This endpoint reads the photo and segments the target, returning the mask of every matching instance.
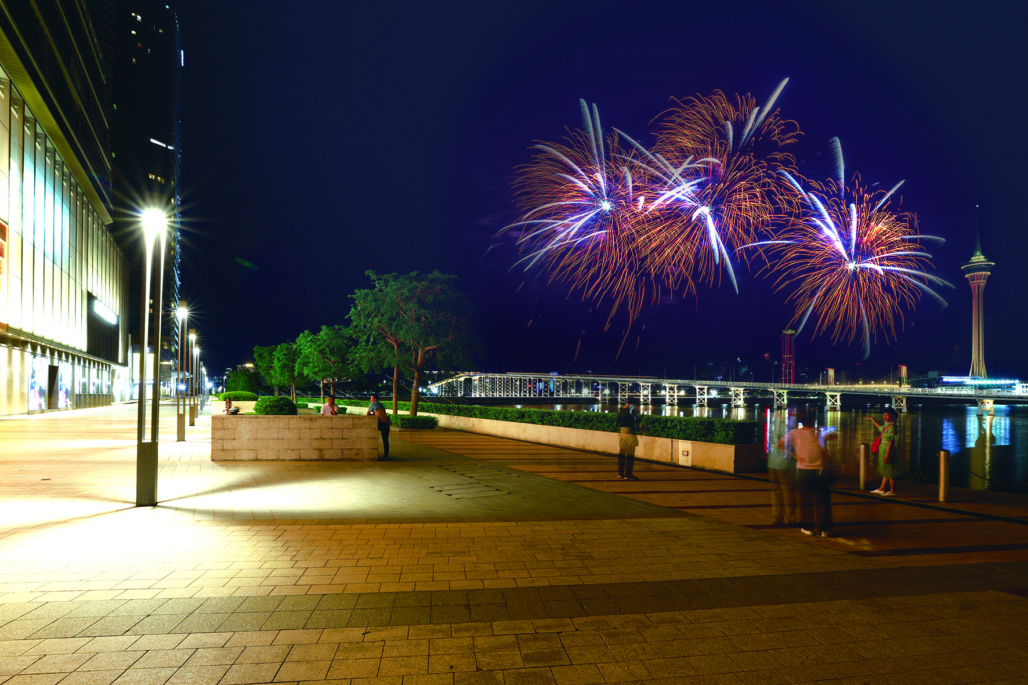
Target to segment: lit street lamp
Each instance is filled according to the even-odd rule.
[[[136,506],[155,506],[157,502],[157,481],[158,453],[160,354],[162,291],[166,241],[167,217],[161,210],[149,209],[141,213],[141,221],[144,232],[145,250],[144,280],[141,300],[140,371],[138,399]],[[153,333],[154,338],[153,393],[153,402],[151,422],[151,442],[145,442],[146,432],[146,370],[147,328],[149,309],[150,280],[154,269],[154,249],[156,240],[161,241],[155,278],[154,316]]]
[[[184,393],[183,372],[184,356],[183,352],[184,338],[184,329],[188,313],[187,302],[180,300],[177,312],[179,323],[178,346],[178,369],[175,392],[176,402],[177,432],[177,441],[185,441],[186,425],[185,417],[186,405],[186,398]]]

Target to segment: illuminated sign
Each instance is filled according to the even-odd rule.
[[[93,299],[93,308],[94,312],[107,322],[115,326],[118,322],[118,316],[101,302],[99,299]]]

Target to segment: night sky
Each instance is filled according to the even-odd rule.
[[[767,381],[766,351],[777,358],[791,311],[763,277],[741,274],[739,296],[726,284],[647,308],[626,337],[623,315],[604,331],[608,308],[593,308],[539,272],[507,271],[517,258],[513,247],[493,235],[518,217],[511,186],[516,166],[529,160],[532,142],[557,140],[580,123],[578,98],[597,103],[602,120],[650,143],[653,119],[675,98],[714,91],[752,93],[761,104],[783,77],[791,78],[776,106],[805,133],[794,150],[803,172],[825,169],[830,137],[841,138],[848,172],[887,187],[904,178],[902,208],[917,213],[921,231],[949,240],[932,251],[937,274],[953,283],[947,310],[924,298],[890,345],[880,336],[863,368],[866,377],[888,375],[891,364],[907,363],[914,374],[935,370],[966,374],[970,364],[970,290],[958,266],[972,255],[976,217],[980,220],[983,252],[997,264],[986,288],[986,361],[991,376],[1028,376],[1023,258],[1027,255],[1025,133],[1028,4],[1021,2],[781,2],[467,2],[415,3],[310,1],[297,3],[183,1],[176,4],[185,52],[183,130],[184,237],[182,286],[212,374],[251,359],[253,346],[277,344],[323,324],[345,324],[352,291],[369,285],[363,272],[441,271],[456,274],[478,302],[486,350],[483,370],[580,372],[691,376],[694,364],[740,358]],[[812,338],[810,326],[797,340],[798,367],[856,369],[862,347]]]

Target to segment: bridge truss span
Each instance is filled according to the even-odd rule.
[[[995,403],[1028,404],[1028,392],[1005,392],[994,389],[976,388],[913,388],[890,384],[872,385],[868,384],[842,385],[765,383],[720,379],[711,380],[659,378],[655,377],[525,373],[462,373],[428,386],[427,399],[433,396],[450,399],[504,399],[516,402],[566,400],[588,400],[623,403],[627,399],[650,405],[654,396],[675,407],[682,399],[693,398],[697,407],[706,407],[711,399],[725,398],[734,407],[744,407],[747,401],[760,396],[770,398],[776,408],[785,407],[790,398],[807,397],[812,399],[823,398],[829,411],[840,409],[842,395],[882,398],[899,411],[906,411],[909,398],[938,398],[978,404],[979,411],[991,412]]]

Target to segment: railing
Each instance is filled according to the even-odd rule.
[[[463,383],[470,381],[472,397],[595,397],[603,392],[603,386],[619,385],[636,385],[653,390],[653,386],[690,386],[779,391],[900,396],[947,396],[955,399],[1008,398],[1021,398],[1028,403],[1028,397],[1011,388],[956,387],[916,388],[887,384],[829,385],[808,383],[804,384],[793,384],[727,380],[663,379],[648,377],[633,377],[515,373],[498,374],[480,373],[465,373],[446,380],[434,382],[427,387],[443,391],[461,383],[459,395],[463,395]],[[618,392],[628,392],[624,387]]]

